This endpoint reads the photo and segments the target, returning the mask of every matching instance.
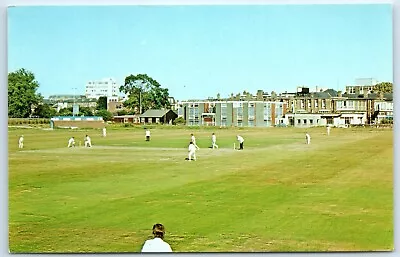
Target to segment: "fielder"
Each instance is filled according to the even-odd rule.
[[[189,144],[188,151],[189,152],[188,156],[188,160],[191,161],[193,157],[194,162],[195,160],[196,162],[196,156],[195,151],[196,153],[196,148],[195,144],[191,141]]]
[[[216,143],[216,137],[215,133],[212,133],[212,148],[213,150],[216,146],[217,150],[219,148],[217,144]]]
[[[102,131],[103,137],[106,137],[106,132],[107,134],[105,126]]]
[[[238,150],[243,150],[243,146],[244,142],[243,136],[242,138],[240,135],[237,135],[237,139],[239,142],[240,146]]]
[[[331,128],[328,124],[327,129],[327,134],[329,137],[330,133],[330,130]]]
[[[23,145],[24,137],[25,136],[21,135],[18,142],[19,144],[18,145],[20,146],[18,146],[21,150],[23,147]]]
[[[151,134],[149,129],[147,129],[145,133],[146,139],[146,141],[150,141],[150,138]]]
[[[71,137],[68,142],[68,148],[71,147],[75,147],[75,141],[74,137]]]
[[[306,144],[309,145],[310,143],[311,138],[309,134],[306,132]]]
[[[91,142],[91,140],[89,136],[87,134],[85,137],[85,142],[84,140],[85,146],[86,147],[92,147]]]
[[[201,149],[197,146],[196,142],[196,139],[194,135],[192,133],[191,135],[191,141],[197,150]]]

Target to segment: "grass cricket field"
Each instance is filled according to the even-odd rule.
[[[163,223],[166,228],[165,241],[170,244],[174,252],[242,252],[347,251],[392,250],[394,246],[393,235],[393,130],[372,128],[333,128],[329,137],[325,128],[245,128],[241,129],[200,128],[194,129],[157,127],[151,128],[151,142],[146,142],[144,128],[125,128],[109,127],[105,138],[101,136],[101,130],[53,130],[9,128],[8,137],[9,165],[9,250],[14,253],[28,253],[139,252],[145,240],[151,238],[151,228],[154,223]],[[196,162],[185,161],[190,134],[194,132],[199,148]],[[243,152],[232,149],[238,133],[245,139]],[[216,133],[219,149],[210,149],[212,132]],[[86,133],[92,138],[92,148],[83,148]],[[67,149],[68,139],[75,135],[77,147]],[[24,149],[18,149],[18,137],[24,135]],[[305,145],[305,131],[311,135],[311,145]]]

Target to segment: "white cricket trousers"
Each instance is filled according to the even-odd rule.
[[[196,156],[195,151],[190,151],[188,155],[188,159],[190,160],[194,159],[192,160],[196,160]]]

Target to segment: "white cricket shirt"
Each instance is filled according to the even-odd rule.
[[[165,242],[160,238],[153,238],[155,239],[146,240],[142,248],[141,252],[172,252],[172,250],[169,244]]]
[[[188,150],[191,152],[195,152],[196,148],[194,144],[190,144]]]

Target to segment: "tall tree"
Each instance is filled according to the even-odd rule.
[[[97,117],[98,116],[104,117],[103,118],[104,121],[108,121],[112,119],[113,118],[113,114],[110,112],[104,109],[100,110],[99,109],[96,113]]]
[[[39,87],[39,83],[35,79],[35,77],[33,73],[29,71],[22,68],[14,72],[8,73],[8,116],[16,118],[25,118],[30,116],[32,112],[31,108],[39,103],[42,99],[41,95],[36,93],[36,91]]]
[[[96,111],[97,110],[103,110],[103,109],[107,110],[107,97],[105,96],[101,96],[97,101]]]
[[[124,102],[124,106],[130,108],[135,109],[142,113],[149,109],[156,109],[167,108],[171,106],[168,100],[169,94],[167,88],[162,88],[160,84],[155,80],[146,74],[139,74],[137,75],[130,75],[125,78],[125,83],[120,87],[120,91],[123,92],[129,96],[128,100]]]
[[[57,111],[48,104],[39,104],[35,109],[33,115],[38,116],[42,118],[50,118],[56,115]]]
[[[393,84],[390,82],[383,82],[376,84],[374,88],[374,91],[378,93],[380,92],[385,93],[393,93]]]

